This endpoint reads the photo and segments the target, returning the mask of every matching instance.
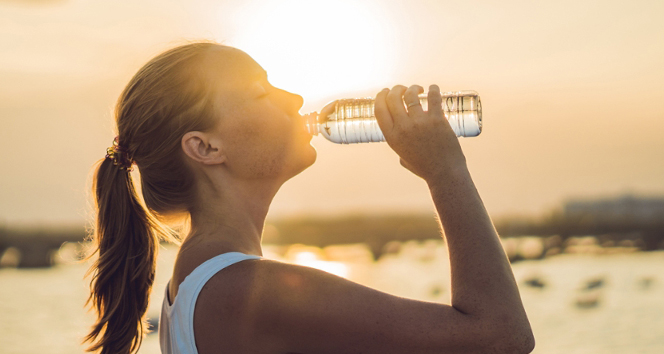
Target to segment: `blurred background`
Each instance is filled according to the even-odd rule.
[[[664,353],[664,265],[664,69],[664,2],[648,0],[475,1],[417,0],[224,0],[153,0],[100,2],[77,0],[0,0],[0,307],[0,353],[61,353],[84,352],[80,342],[95,318],[83,308],[89,279],[82,278],[89,264],[79,262],[86,227],[92,222],[89,194],[92,164],[103,157],[114,136],[113,106],[125,84],[146,61],[168,48],[204,38],[243,49],[267,70],[272,85],[303,95],[305,103],[301,113],[314,112],[333,99],[373,96],[385,86],[438,84],[443,91],[470,89],[479,92],[483,105],[483,132],[479,137],[460,139],[472,176],[510,257],[537,340],[536,353]],[[449,302],[449,264],[426,183],[400,166],[399,159],[385,143],[337,145],[315,136],[312,142],[318,152],[317,163],[284,185],[272,204],[264,234],[266,257],[313,266],[393,294],[429,301]],[[155,325],[177,248],[165,244],[161,252],[151,307],[148,313]],[[156,333],[147,337],[140,353],[159,353]]]

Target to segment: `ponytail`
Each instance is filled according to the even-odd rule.
[[[139,202],[129,170],[118,168],[110,158],[106,158],[98,165],[93,186],[98,211],[94,237],[98,258],[85,276],[93,274],[90,285],[91,293],[85,305],[91,303],[99,316],[90,333],[86,336],[85,341],[93,342],[88,351],[96,351],[101,349],[101,353],[132,353],[139,348],[147,331],[145,316],[148,307],[150,291],[154,281],[158,240],[157,231],[161,229],[158,222],[149,214]]]
[[[214,105],[214,81],[219,77],[210,74],[233,49],[212,43],[200,42],[177,47],[158,55],[140,69],[125,88],[118,101],[115,113],[118,136],[104,159],[96,167],[93,185],[97,215],[96,226],[92,237],[97,249],[87,259],[98,253],[98,258],[85,276],[92,274],[89,297],[85,305],[91,304],[97,314],[97,321],[83,341],[92,343],[88,351],[98,351],[102,353],[127,354],[137,351],[148,328],[145,318],[155,274],[158,241],[162,240],[180,244],[178,237],[168,228],[162,225],[160,220],[186,220],[194,203],[194,176],[182,155],[180,140],[187,131],[204,131],[215,126],[218,118]],[[138,197],[130,172],[133,162],[140,168],[142,203]]]

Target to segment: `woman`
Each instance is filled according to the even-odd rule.
[[[107,353],[129,353],[137,350],[146,331],[144,319],[155,271],[155,257],[159,238],[173,240],[159,222],[165,218],[188,217],[191,229],[182,242],[166,293],[160,323],[160,340],[163,353],[530,353],[534,340],[509,264],[491,222],[470,177],[462,150],[442,111],[438,86],[430,86],[429,111],[424,113],[416,96],[424,91],[420,86],[387,88],[376,95],[376,117],[390,147],[400,156],[401,164],[428,183],[447,240],[452,268],[452,306],[411,300],[389,295],[314,269],[262,259],[261,234],[270,203],[282,184],[314,163],[316,155],[298,112],[303,102],[301,97],[269,85],[266,73],[251,57],[239,50],[211,43],[195,43],[176,48],[159,55],[139,70],[123,92],[115,109],[119,135],[98,168],[94,187],[99,211],[95,234],[100,259],[92,266],[91,299],[99,318],[86,340],[93,342],[91,349]],[[138,198],[129,172],[134,162],[139,168],[145,209]]]

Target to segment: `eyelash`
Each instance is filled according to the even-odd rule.
[[[263,90],[266,92],[260,95],[256,97],[258,98],[264,98],[270,94],[271,92],[271,85],[268,84],[268,86],[263,85]]]

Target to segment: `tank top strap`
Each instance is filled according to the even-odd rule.
[[[197,299],[200,293],[207,281],[224,268],[244,260],[255,259],[259,259],[262,257],[236,252],[228,252],[216,256],[206,261],[193,270],[181,283],[178,288],[178,293],[170,306],[165,305],[166,309],[171,319],[178,323],[173,325],[180,328],[180,333],[175,337],[185,337],[175,341],[180,353],[197,353],[194,337],[194,312]]]
[[[184,289],[184,291],[188,300],[192,301],[192,306],[195,305],[195,302],[200,292],[209,279],[213,277],[217,273],[223,269],[238,262],[249,259],[259,259],[262,257],[236,252],[228,252],[216,256],[206,261],[193,270],[184,280],[179,286],[178,291],[178,298]]]

